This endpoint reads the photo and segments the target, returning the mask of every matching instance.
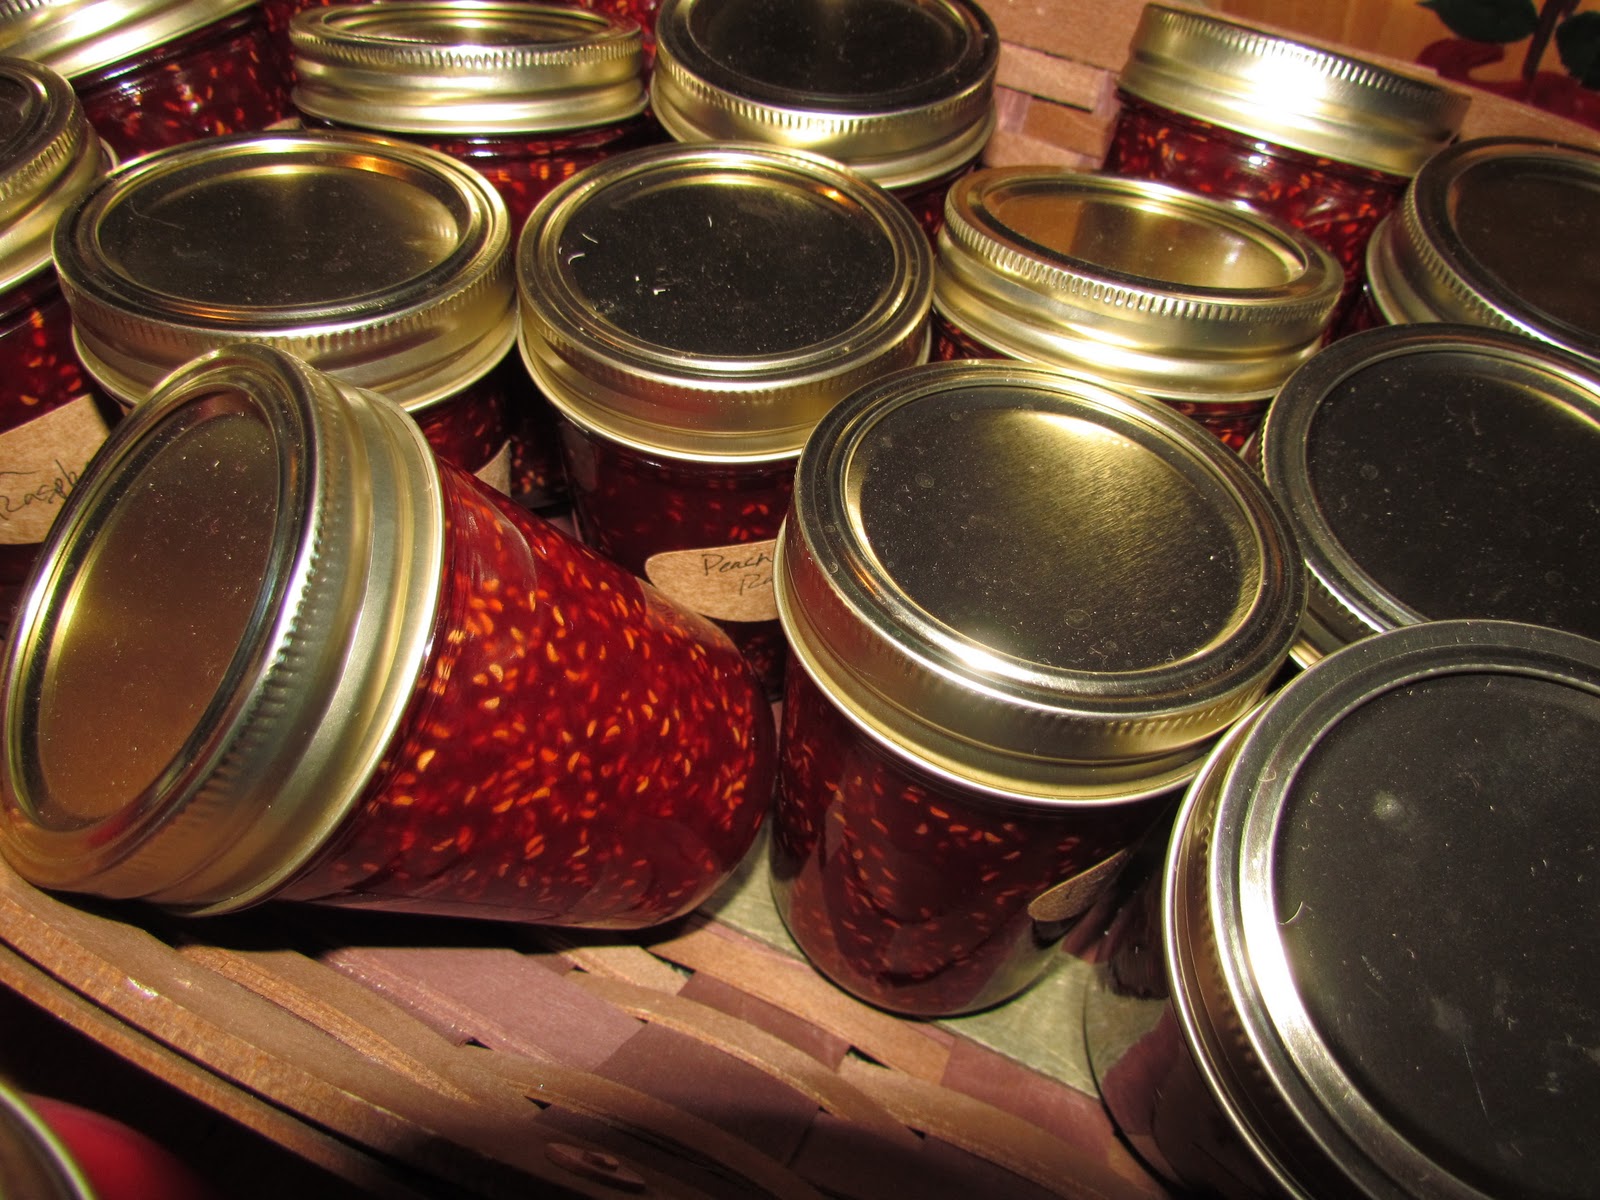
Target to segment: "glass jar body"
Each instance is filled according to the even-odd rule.
[[[773,543],[791,500],[795,460],[792,455],[773,461],[719,464],[644,453],[558,416],[560,440],[577,529],[585,542],[695,610],[709,614],[744,653],[770,697],[776,697],[782,686],[786,648],[773,597]]]
[[[887,189],[907,207],[935,245],[939,231],[944,222],[945,198],[951,186],[960,178],[977,168],[979,160],[975,158],[966,164],[937,178],[913,185]]]
[[[427,440],[442,462],[450,463],[477,476],[501,493],[510,494],[512,479],[512,436],[514,417],[522,403],[523,375],[513,353],[506,356],[489,372],[447,396],[412,411]]]
[[[22,281],[0,297],[0,377],[8,382],[0,392],[0,462],[5,463],[0,488],[0,635],[7,628],[21,588],[49,526],[104,436],[114,411],[83,369],[72,347],[70,310],[49,267]]]
[[[279,895],[286,899],[599,928],[638,928],[679,916],[702,902],[748,852],[766,810],[775,765],[771,713],[740,653],[713,626],[662,601],[648,586],[555,528],[445,466],[446,544],[444,591],[430,652],[385,759],[343,827]]]
[[[1122,854],[1159,815],[1164,797],[1103,806],[1010,804],[935,775],[910,759],[891,753],[848,720],[797,664],[790,663],[783,709],[778,791],[771,845],[773,888],[780,914],[797,943],[820,970],[856,996],[887,1009],[916,1016],[947,1016],[985,1008],[1022,992],[1046,971],[1065,937],[1110,884]],[[1049,902],[1062,886],[1073,889],[1069,905]]]
[[[1163,404],[1199,423],[1231,449],[1241,452],[1259,428],[1269,404],[1267,399],[1236,401],[1200,401],[1158,397]],[[981,342],[953,324],[940,313],[935,312],[933,323],[933,356],[936,361],[1002,359],[1011,357]]]
[[[293,116],[286,62],[280,47],[272,42],[261,8],[253,5],[178,38],[72,80],[89,120],[105,143],[122,159],[206,137],[265,129]]]
[[[1347,297],[1362,271],[1366,246],[1379,222],[1397,205],[1409,179],[1305,153],[1149,103],[1124,92],[1102,169],[1114,174],[1165,182],[1206,194],[1242,200],[1298,228],[1325,247],[1345,269]]]

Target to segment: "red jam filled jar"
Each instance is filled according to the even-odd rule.
[[[270,38],[262,10],[251,0],[55,0],[3,0],[0,4],[0,52],[43,61],[71,80],[101,138],[122,159],[199,138],[265,129],[293,115],[285,59]]]
[[[271,131],[169,148],[114,169],[58,224],[55,243],[56,266],[72,313],[79,356],[95,379],[125,408],[143,401],[166,374],[209,349],[247,340],[280,347],[357,386],[379,391],[414,415],[441,456],[508,491],[510,408],[528,389],[510,349],[516,334],[516,299],[508,217],[498,193],[477,173],[437,151],[370,135]]]
[[[1083,1031],[1097,1088],[1122,1137],[1177,1193],[1249,1200],[1436,1200],[1444,1198],[1583,1200],[1595,1192],[1594,1130],[1600,1127],[1600,1069],[1586,1049],[1600,1043],[1600,927],[1593,918],[1600,817],[1592,784],[1600,770],[1600,643],[1562,631],[1511,622],[1450,619],[1388,630],[1338,651],[1291,680],[1219,745],[1188,791],[1165,849],[1130,887],[1134,899],[1116,917],[1084,994]]]
[[[1343,334],[1386,324],[1461,323],[1516,332],[1600,362],[1600,291],[1594,246],[1600,243],[1600,152],[1588,147],[1517,137],[1467,139],[1439,153],[1419,170],[1397,210],[1384,221],[1368,246],[1364,291],[1339,326]]]
[[[657,55],[650,82],[654,113],[673,137],[684,142],[751,141],[811,151],[837,160],[891,191],[911,208],[931,237],[943,216],[943,194],[954,179],[975,164],[995,125],[994,85],[1001,39],[981,8],[956,0],[887,4],[869,0],[808,0],[780,5],[754,5],[735,0],[665,0],[657,18]]]
[[[1144,9],[1117,81],[1121,105],[1103,167],[1116,174],[1163,181],[1206,193],[1243,200],[1307,232],[1342,264],[1352,292],[1361,272],[1365,246],[1378,222],[1392,209],[1421,163],[1456,137],[1471,97],[1433,80],[1208,13],[1151,3]]]
[[[1016,167],[979,169],[952,185],[938,242],[934,298],[937,359],[1008,357],[1086,373],[1151,396],[1200,422],[1236,451],[1245,445],[1282,382],[1323,344],[1344,280],[1338,266],[1324,249],[1302,232],[1237,203],[1157,182],[1051,168]]]
[[[782,719],[778,798],[771,845],[774,897],[791,934],[818,969],[856,996],[895,1012],[934,1017],[981,1009],[1016,995],[1050,966],[1061,940],[1104,894],[1129,849],[1156,823],[1221,732],[1258,700],[1287,656],[1304,603],[1303,571],[1279,508],[1246,463],[1197,426],[1154,401],[1046,367],[998,362],[948,362],[909,369],[861,389],[821,420],[801,456],[791,512],[778,542],[777,600],[792,654]]]
[[[635,23],[576,9],[520,3],[395,3],[310,9],[296,17],[291,27],[297,80],[293,98],[308,126],[365,129],[404,138],[452,155],[483,174],[506,201],[514,241],[536,203],[561,181],[616,152],[668,140],[649,114],[639,29]],[[532,509],[555,507],[567,498],[552,413],[547,403],[533,399],[518,406],[513,452],[512,495]]]
[[[52,521],[107,431],[108,407],[84,372],[72,348],[70,312],[60,290],[51,258],[51,234],[60,215],[95,184],[107,166],[100,142],[67,81],[52,69],[24,59],[0,58],[0,381],[0,587],[0,637],[5,633],[21,584]]]
[[[748,852],[769,803],[774,759],[771,710],[741,654],[719,631],[550,524],[437,457],[401,409],[267,346],[243,345],[210,353],[179,371],[114,430],[51,534],[5,659],[3,723],[10,752],[0,782],[0,849],[22,876],[44,887],[147,900],[187,912],[224,912],[270,898],[585,927],[638,928],[683,914],[702,902]]]
[[[1593,502],[1600,473],[1600,364],[1527,337],[1486,327],[1427,323],[1365,331],[1327,347],[1285,382],[1253,448],[1264,479],[1290,519],[1308,569],[1309,606],[1292,656],[1302,667],[1350,642],[1394,628],[1430,620],[1480,618],[1527,622],[1600,639],[1600,592],[1595,588],[1594,555],[1600,544],[1600,508]]]
[[[926,358],[932,277],[932,248],[906,209],[877,187],[819,156],[758,145],[673,145],[616,155],[551,192],[527,225],[517,251],[522,353],[528,370],[560,414],[563,447],[577,528],[586,541],[687,605],[723,623],[776,694],[786,653],[772,595],[772,543],[788,507],[796,458],[816,419],[863,383]]]

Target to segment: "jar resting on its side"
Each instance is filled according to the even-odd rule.
[[[820,970],[856,996],[896,1012],[940,1017],[1005,1001],[1037,979],[1112,882],[1129,848],[1158,820],[1220,732],[1255,703],[1286,658],[1304,603],[1303,572],[1281,513],[1249,467],[1203,430],[1154,401],[1046,367],[1002,362],[958,362],[911,368],[860,389],[821,420],[801,455],[792,510],[778,542],[777,596],[793,657],[788,675],[771,854],[774,897],[794,940]]]
[[[538,200],[562,181],[617,152],[666,141],[666,135],[648,114],[640,33],[635,23],[567,7],[499,2],[436,3],[429,0],[395,0],[379,5],[315,8],[296,15],[290,29],[297,79],[293,97],[307,127],[361,129],[403,138],[451,155],[483,174],[506,201],[514,242]],[[512,496],[530,508],[561,506],[567,498],[552,410],[527,387],[513,410]]]
[[[371,135],[270,131],[172,147],[123,165],[106,176],[57,226],[54,257],[73,316],[78,354],[94,378],[125,408],[140,404],[166,374],[207,350],[246,341],[278,346],[355,385],[381,392],[416,417],[441,457],[480,475],[504,492],[509,486],[509,404],[523,380],[510,350],[516,332],[516,299],[507,212],[497,192],[477,173],[437,151]]]
[[[983,168],[955,183],[946,200],[946,221],[939,235],[935,277],[936,357],[942,359],[1007,357],[1083,372],[1152,397],[1195,419],[1237,451],[1247,442],[1282,382],[1322,344],[1343,284],[1332,256],[1304,234],[1241,204],[1150,181],[1040,167]]]
[[[1121,105],[1103,167],[1114,174],[1162,181],[1201,192],[1243,200],[1305,231],[1334,255],[1344,269],[1349,294],[1360,276],[1366,243],[1423,162],[1457,136],[1471,97],[1421,74],[1408,73],[1208,13],[1151,4],[1144,9],[1117,81]]]
[[[904,207],[873,185],[819,156],[761,145],[670,145],[616,155],[551,192],[529,222],[518,248],[522,354],[528,370],[560,414],[562,444],[577,525],[582,538],[684,603],[723,623],[776,694],[785,652],[772,594],[772,544],[789,503],[795,460],[815,420],[861,384],[925,358],[932,279],[932,249]]]
[[[187,912],[222,912],[272,898],[576,926],[636,929],[688,912],[725,878],[750,848],[771,794],[773,744],[770,709],[741,655],[714,626],[674,606],[641,581],[436,456],[399,408],[265,346],[216,350],[180,371],[114,430],[50,537],[4,664],[6,762],[0,785],[0,850],[24,877],[42,886],[148,900]]]
[[[0,58],[0,381],[0,575],[0,637],[5,633],[21,584],[50,525],[90,457],[98,447],[115,412],[89,380],[72,348],[70,311],[62,295],[51,259],[51,235],[57,219],[102,176],[107,166],[100,142],[67,81],[50,68],[22,59]]]
[[[0,52],[43,61],[71,80],[101,138],[121,159],[200,138],[265,129],[293,115],[285,59],[270,37],[262,11],[253,0],[51,0],[0,0]]]

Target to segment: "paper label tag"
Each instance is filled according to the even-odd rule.
[[[84,467],[107,435],[108,427],[92,397],[85,395],[0,435],[0,544],[35,544],[43,541],[49,528],[81,476]]]
[[[731,621],[775,621],[778,615],[773,584],[775,539],[723,546],[657,553],[645,561],[645,574],[648,580],[668,597],[710,618]]]
[[[1034,899],[1028,907],[1030,918],[1041,923],[1056,923],[1068,921],[1084,914],[1095,902],[1128,856],[1129,850],[1122,850],[1049,889]]]
[[[511,469],[512,453],[509,440],[501,448],[492,459],[474,473],[476,477],[500,493],[509,496],[511,491]]]

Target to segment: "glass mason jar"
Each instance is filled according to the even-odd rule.
[[[199,138],[265,129],[293,115],[285,60],[269,37],[263,14],[253,0],[0,0],[0,52],[44,62],[71,80],[101,138],[121,159]]]
[[[106,432],[108,419],[115,415],[88,379],[72,349],[70,312],[60,290],[51,260],[51,233],[61,214],[94,185],[108,165],[100,142],[67,81],[51,68],[26,60],[0,57],[0,381],[0,588],[0,638],[5,634],[22,582],[52,521]]]
[[[484,175],[506,201],[514,241],[538,200],[561,181],[616,152],[667,140],[648,113],[639,30],[634,23],[574,9],[532,4],[393,1],[389,3],[312,9],[297,15],[291,27],[297,81],[293,99],[308,126],[367,129],[414,141],[456,157]],[[535,509],[556,507],[566,499],[553,413],[546,402],[536,399],[518,405],[513,441],[512,496]]]
[[[1218,747],[1188,791],[1166,854],[1114,921],[1084,1008],[1089,1057],[1103,1100],[1128,1143],[1162,1176],[1199,1194],[1278,1200],[1582,1197],[1594,1194],[1594,1130],[1600,1126],[1600,1075],[1587,1048],[1600,1045],[1600,928],[1593,919],[1600,818],[1592,787],[1600,766],[1600,642],[1520,622],[1439,621],[1380,633],[1329,656],[1290,682]]]
[[[1465,140],[1436,155],[1418,173],[1398,209],[1385,220],[1369,246],[1363,293],[1339,327],[1343,334],[1377,326],[1432,322],[1461,323],[1515,331],[1600,361],[1600,289],[1595,283],[1600,266],[1594,247],[1600,243],[1600,152],[1584,147],[1521,138],[1499,137]]]
[[[1600,474],[1600,365],[1529,338],[1483,327],[1429,324],[1374,330],[1343,339],[1318,354],[1283,385],[1254,448],[1265,481],[1288,515],[1309,570],[1309,608],[1292,657],[1303,666],[1353,640],[1402,625],[1449,618],[1491,618],[1551,626],[1600,640],[1600,591],[1595,588],[1594,557],[1600,545],[1600,510],[1593,501]]]
[[[1343,267],[1352,295],[1362,269],[1364,248],[1378,222],[1392,209],[1420,165],[1457,136],[1471,97],[1419,72],[1414,74],[1204,12],[1151,3],[1144,8],[1117,82],[1120,107],[1103,167],[1111,173],[1166,182],[1206,193],[1243,200],[1305,231],[1333,254]]]
[[[1045,167],[982,168],[954,184],[947,199],[947,218],[938,240],[934,297],[937,359],[1008,357],[1081,371],[1161,400],[1203,424],[1235,450],[1244,446],[1281,383],[1322,344],[1342,286],[1342,274],[1329,254],[1304,234],[1237,203],[1154,182]]]
[[[722,622],[775,694],[785,659],[772,592],[772,543],[788,506],[796,458],[815,421],[858,386],[926,358],[933,251],[906,209],[874,185],[816,155],[750,144],[662,146],[615,156],[552,191],[528,223],[518,249],[522,353],[527,369],[557,410],[577,529],[585,540],[695,610]]]
[[[1304,605],[1303,571],[1285,520],[1256,474],[1210,435],[1153,400],[1047,367],[990,361],[926,364],[861,388],[821,420],[804,449],[777,554],[777,605],[793,653],[783,711],[771,868],[778,909],[799,946],[822,972],[858,997],[893,1011],[930,1017],[980,1009],[1014,996],[1046,970],[1062,939],[1109,885],[1129,848],[1156,822],[1217,736],[1258,700],[1286,658]]]
[[[370,135],[271,131],[169,148],[114,169],[60,222],[54,249],[82,360],[95,379],[125,408],[143,401],[166,374],[207,350],[247,340],[278,346],[356,385],[381,392],[415,416],[442,457],[509,489],[509,410],[526,386],[510,349],[516,333],[516,294],[507,214],[499,194],[476,172],[436,151]]]
[[[780,6],[747,4],[736,0],[665,0],[657,18],[657,55],[650,82],[655,114],[673,138],[687,142],[742,140],[807,150],[836,159],[891,191],[911,208],[931,236],[943,217],[943,194],[953,179],[975,164],[995,125],[994,88],[1001,39],[983,10],[959,0],[907,4],[814,0]]]
[[[741,655],[713,625],[673,605],[638,579],[433,454],[414,423],[384,397],[354,388],[274,348],[247,344],[212,352],[179,371],[113,431],[51,534],[4,665],[4,731],[10,750],[0,784],[0,848],[22,876],[42,886],[145,900],[187,912],[220,913],[271,898],[576,926],[635,929],[683,914],[708,896],[749,850],[769,802],[773,762],[772,712]]]

